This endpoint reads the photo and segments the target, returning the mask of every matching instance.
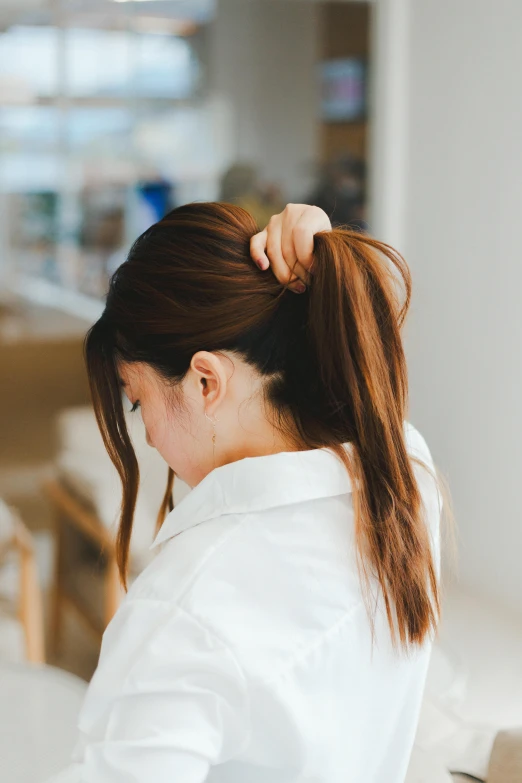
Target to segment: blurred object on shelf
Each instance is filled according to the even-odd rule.
[[[152,225],[163,218],[165,214],[173,208],[173,187],[170,182],[160,176],[156,179],[144,180],[138,183],[136,189],[138,199],[136,219],[136,234],[140,234]]]
[[[85,248],[94,248],[104,251],[112,251],[123,242],[123,230],[125,199],[125,190],[122,186],[107,184],[102,188],[86,187],[81,195],[82,222],[80,230],[80,245]]]
[[[16,227],[16,232],[21,245],[41,247],[50,247],[56,242],[58,230],[57,221],[57,213],[58,197],[56,192],[36,192],[18,195],[18,223]]]
[[[223,202],[232,203],[244,208],[252,215],[260,228],[264,228],[272,216],[284,208],[283,196],[278,185],[273,183],[260,183],[257,167],[249,163],[237,162],[227,169],[221,179],[219,200]]]
[[[236,162],[224,172],[221,180],[220,201],[230,203],[239,198],[243,198],[251,196],[256,193],[258,182],[258,172],[256,166],[252,164]]]
[[[320,65],[321,83],[321,119],[326,122],[346,122],[363,119],[366,113],[366,64],[361,58],[344,58],[325,61]]]
[[[364,160],[348,154],[336,158],[330,162],[326,163],[320,170],[316,187],[306,198],[306,202],[321,208],[329,215],[333,225],[345,227],[357,231],[365,231],[367,227],[365,216],[366,188],[366,166]]]
[[[80,224],[78,234],[78,251],[79,255],[76,274],[71,286],[85,294],[100,299],[107,293],[109,272],[108,267],[111,255],[124,244],[125,228],[125,213],[128,187],[120,183],[108,181],[101,184],[89,184],[80,192]],[[75,249],[74,244],[69,250],[69,259],[73,256]]]
[[[9,214],[9,226],[12,251],[16,253],[18,271],[22,273],[41,277],[56,283],[59,277],[56,254],[56,246],[59,228],[59,214],[58,193],[50,191],[37,192],[15,193],[11,194],[8,202]]]

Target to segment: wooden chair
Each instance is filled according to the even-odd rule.
[[[62,410],[56,421],[57,433],[56,478],[44,485],[44,491],[52,506],[55,519],[56,563],[52,607],[52,643],[55,648],[59,645],[64,612],[72,611],[87,629],[99,640],[119,605],[123,595],[116,562],[115,536],[121,493],[119,477],[106,452],[92,408],[81,407]],[[154,535],[158,507],[166,486],[167,466],[158,453],[147,444],[144,426],[139,418],[129,416],[127,422],[140,467],[140,486],[136,504],[129,559],[129,584],[153,558],[150,548]],[[84,595],[76,591],[69,573],[75,568],[87,568],[87,585],[81,592],[94,599],[89,607]],[[86,550],[83,567],[81,554],[74,566],[74,539],[83,539]],[[177,503],[189,489],[180,482],[175,483],[175,494]]]
[[[8,523],[3,525],[4,534],[0,543],[0,572],[5,568],[13,571],[17,585],[13,585],[17,598],[17,605],[14,612],[15,618],[22,626],[25,644],[25,652],[26,660],[32,663],[45,663],[45,651],[42,596],[38,576],[33,539],[30,533],[15,511],[3,505],[4,524],[9,511]],[[0,615],[0,634],[2,622],[8,623],[13,621],[13,617]]]
[[[57,650],[61,643],[64,613],[69,610],[76,616],[87,630],[100,642],[104,631],[119,605],[122,595],[115,555],[115,542],[110,530],[102,523],[92,509],[60,480],[56,479],[45,484],[44,491],[54,510],[55,526],[55,569],[51,611],[51,644],[53,650]],[[90,542],[103,558],[104,562],[101,578],[102,602],[101,613],[97,612],[68,588],[67,581],[67,529],[77,531]]]

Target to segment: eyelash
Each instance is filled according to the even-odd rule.
[[[136,400],[134,404],[132,406],[130,410],[131,413],[134,413],[140,406],[140,401],[138,400]]]

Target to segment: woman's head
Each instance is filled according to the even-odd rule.
[[[192,487],[199,483],[213,468],[244,458],[295,448],[289,433],[284,433],[271,421],[270,408],[266,398],[267,380],[255,367],[247,363],[241,355],[230,351],[215,351],[199,350],[192,356],[189,367],[181,379],[174,382],[147,364],[119,362],[119,372],[125,392],[133,408],[141,407],[148,443],[158,451],[174,473]]]
[[[105,312],[88,336],[87,351],[90,378],[95,381],[93,393],[107,399],[97,410],[104,411],[115,404],[114,416],[119,415],[118,378],[131,405],[140,407],[149,443],[159,451],[173,471],[193,487],[215,466],[216,451],[208,448],[215,430],[219,435],[218,464],[263,447],[258,442],[270,433],[271,400],[297,337],[296,327],[304,318],[304,307],[271,276],[261,273],[249,258],[249,240],[258,228],[245,210],[225,204],[198,204],[176,209],[140,237],[111,281]],[[107,394],[108,381],[114,387],[110,403]],[[291,417],[287,417],[288,442]]]
[[[407,383],[400,329],[409,299],[409,275],[402,258],[387,246],[353,232],[335,231],[315,236],[313,279],[306,294],[299,296],[281,286],[271,273],[261,272],[250,260],[249,243],[258,228],[247,212],[229,204],[202,203],[179,207],[145,232],[134,244],[126,261],[112,277],[105,311],[86,338],[86,356],[95,409],[104,441],[123,482],[123,502],[118,541],[118,560],[124,577],[139,477],[138,468],[126,428],[122,399],[122,385],[131,404],[140,403],[149,441],[170,465],[169,482],[160,515],[170,506],[173,471],[194,486],[217,464],[282,449],[328,447],[335,449],[360,488],[354,495],[357,539],[362,574],[368,585],[370,571],[380,581],[392,626],[392,605],[397,609],[400,640],[420,641],[434,621],[438,606],[435,579],[419,494],[404,441]],[[397,572],[398,562],[403,568],[408,551],[410,579]],[[400,302],[398,283],[405,285],[405,301]],[[429,584],[436,598],[433,606],[428,595]]]

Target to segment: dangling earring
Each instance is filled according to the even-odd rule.
[[[217,417],[210,418],[205,411],[205,418],[211,422],[213,427],[212,443],[213,455],[213,467],[215,468],[215,457],[216,435],[216,424],[218,420]]]

